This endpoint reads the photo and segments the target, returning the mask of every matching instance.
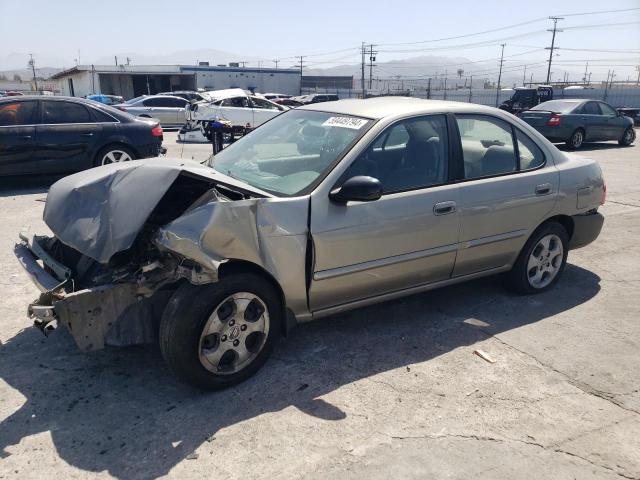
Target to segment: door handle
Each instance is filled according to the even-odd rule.
[[[444,202],[440,202],[435,204],[433,208],[433,213],[437,216],[445,215],[456,212],[456,202],[452,201],[446,201]]]
[[[87,137],[91,137],[95,134],[91,133],[81,133],[81,136]]]
[[[535,187],[535,191],[536,195],[546,195],[551,193],[552,191],[552,186],[549,182],[544,184],[540,184]]]
[[[21,137],[24,140],[31,140],[32,138],[32,136],[30,135],[25,135]]]

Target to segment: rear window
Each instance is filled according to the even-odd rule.
[[[44,124],[60,124],[83,123],[93,123],[94,121],[87,108],[80,104],[71,102],[59,101],[43,101],[42,122]]]
[[[118,120],[104,112],[98,109],[92,109],[94,115],[98,123],[99,122],[106,122],[113,123],[118,121]]]
[[[531,110],[545,111],[549,111],[555,113],[569,113],[579,105],[583,102],[579,101],[570,101],[553,100],[546,102],[544,102],[530,109]]]
[[[0,126],[7,126],[28,125],[34,123],[33,119],[35,111],[36,103],[35,101],[24,101],[22,102],[13,102],[0,104]]]

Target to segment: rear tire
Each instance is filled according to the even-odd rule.
[[[636,135],[635,130],[633,126],[629,126],[625,131],[623,135],[619,141],[618,140],[619,145],[624,146],[629,146],[635,141]]]
[[[184,284],[174,293],[164,311],[160,325],[159,340],[161,352],[170,369],[182,380],[202,390],[217,390],[237,384],[249,378],[261,368],[270,355],[280,335],[282,322],[282,308],[279,294],[269,281],[255,274],[237,274],[220,279],[217,283],[199,286]]]
[[[557,283],[563,272],[566,264],[569,240],[567,232],[563,226],[555,221],[551,221],[543,224],[533,233],[523,248],[508,276],[508,286],[517,293],[526,294],[534,294],[541,293],[550,289]]]
[[[580,148],[584,144],[585,133],[583,129],[577,128],[572,134],[569,138],[566,143],[568,147],[575,150]]]
[[[108,145],[100,150],[96,155],[94,162],[94,166],[98,166],[135,160],[137,155],[129,148],[122,145]]]

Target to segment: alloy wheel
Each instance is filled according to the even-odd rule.
[[[530,285],[537,289],[542,289],[551,283],[560,271],[563,261],[564,251],[561,239],[556,234],[550,234],[541,238],[533,249],[530,255],[527,266],[527,277]]]
[[[113,163],[118,163],[132,160],[131,156],[127,152],[120,150],[111,150],[106,153],[103,157],[101,161],[101,165],[105,165]]]
[[[582,145],[583,141],[583,136],[582,132],[578,130],[573,134],[572,139],[572,145],[574,148],[578,148]]]
[[[200,361],[206,369],[217,374],[228,375],[239,372],[253,361],[258,355],[264,346],[269,332],[269,314],[265,302],[253,293],[239,292],[228,297],[217,305],[204,327],[198,345],[198,353]]]

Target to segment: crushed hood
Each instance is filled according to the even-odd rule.
[[[222,179],[226,184],[234,185],[234,181],[218,174],[210,168],[191,161],[170,160],[163,158],[113,164],[88,170],[63,178],[50,187],[44,212],[44,221],[57,237],[65,244],[101,263],[107,263],[114,254],[130,248],[152,212],[176,179],[184,171],[213,181]],[[246,188],[241,182],[238,186]]]

